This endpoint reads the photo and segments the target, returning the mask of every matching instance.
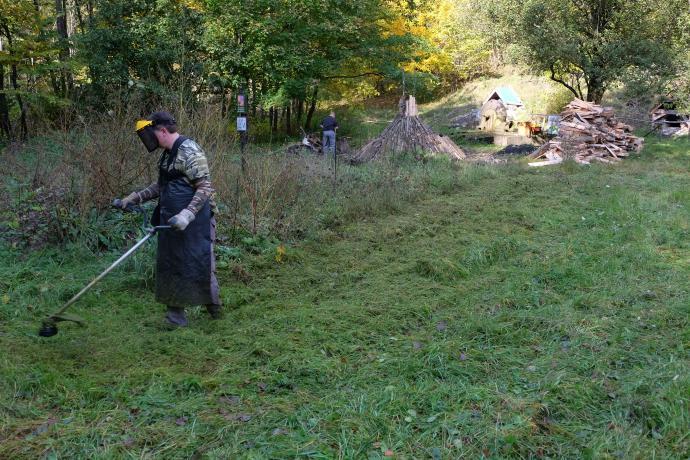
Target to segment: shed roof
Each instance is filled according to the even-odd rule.
[[[498,99],[507,104],[519,106],[525,105],[523,103],[515,91],[510,87],[498,87],[494,89],[485,102],[486,102],[492,99]]]

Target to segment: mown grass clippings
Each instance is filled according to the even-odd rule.
[[[689,268],[687,171],[690,164],[687,141],[651,141],[643,154],[617,165],[532,170],[515,166],[467,166],[455,171],[456,179],[435,179],[435,166],[407,172],[431,179],[419,186],[419,196],[369,214],[362,207],[305,240],[287,245],[284,259],[276,260],[278,243],[255,238],[223,253],[228,266],[219,268],[226,318],[212,322],[201,308],[190,309],[191,328],[167,333],[155,326],[163,313],[146,283],[150,249],[97,286],[74,307],[88,322],[87,329],[65,324],[51,340],[35,337],[37,321],[111,262],[113,252],[94,254],[76,245],[70,252],[48,249],[28,255],[3,247],[0,271],[0,347],[0,458],[62,457],[273,458],[451,458],[507,457],[684,458],[690,453]],[[433,193],[453,181],[448,193]],[[386,173],[362,170],[361,176]]]

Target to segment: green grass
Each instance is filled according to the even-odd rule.
[[[190,329],[165,333],[158,325],[162,312],[149,291],[152,248],[102,283],[74,307],[89,320],[87,329],[64,324],[58,337],[43,340],[35,335],[40,319],[114,259],[114,253],[85,257],[83,250],[47,250],[27,256],[5,248],[0,274],[0,458],[382,458],[388,448],[399,458],[687,458],[690,454],[690,243],[690,197],[687,176],[690,165],[690,142],[652,141],[643,154],[615,166],[566,164],[533,170],[520,163],[496,167],[468,166],[459,169],[453,182],[428,178],[428,192],[387,212],[324,226],[316,237],[290,245],[282,264],[272,254],[244,255],[237,263],[252,276],[247,285],[237,280],[230,266],[219,272],[227,317],[215,323],[193,308]]]
[[[507,86],[513,88],[525,105],[527,112],[536,114],[553,113],[559,113],[562,106],[572,100],[572,95],[563,87],[544,76],[537,76],[526,73],[520,68],[509,68],[503,69],[501,76],[481,78],[468,83],[459,90],[435,101],[420,107],[422,118],[436,129],[446,126],[452,118],[467,113],[471,110],[480,108],[492,91],[498,87]]]

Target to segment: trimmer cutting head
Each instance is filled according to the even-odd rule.
[[[64,314],[62,315],[55,315],[47,318],[43,321],[38,333],[39,336],[44,337],[51,337],[57,335],[58,332],[57,323],[61,321],[69,321],[74,322],[81,326],[85,325],[84,321],[80,318],[76,316],[69,316]]]
[[[58,332],[57,324],[53,320],[49,319],[48,320],[44,320],[38,333],[42,337],[51,337],[57,334]]]
[[[74,322],[81,326],[86,325],[83,319],[74,315],[66,315],[65,311],[85,293],[99,281],[126,259],[160,230],[167,230],[171,229],[171,225],[161,225],[146,229],[146,235],[124,254],[68,301],[56,312],[44,319],[38,333],[42,337],[51,337],[58,334],[57,323],[61,321],[69,321]],[[137,209],[144,211],[130,203],[125,210],[133,211]],[[112,204],[118,208],[122,208],[122,204],[118,199]]]

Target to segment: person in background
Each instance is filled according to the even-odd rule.
[[[335,154],[336,142],[336,131],[338,127],[335,116],[335,112],[331,111],[329,115],[323,119],[320,126],[322,130],[323,136],[323,151],[325,155],[331,154]]]

